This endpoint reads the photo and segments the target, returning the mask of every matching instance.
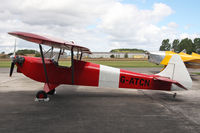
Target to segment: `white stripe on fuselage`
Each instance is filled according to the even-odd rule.
[[[100,69],[99,80],[99,87],[106,87],[113,88],[117,88],[119,87],[119,83],[120,69],[106,66],[102,65],[100,65]]]

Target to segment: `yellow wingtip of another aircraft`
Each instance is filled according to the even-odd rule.
[[[198,54],[193,52],[191,55],[181,52],[180,53],[176,53],[172,51],[165,51],[165,56],[163,60],[162,60],[160,64],[165,65],[167,65],[169,61],[174,54],[176,54],[180,55],[180,56],[184,62],[191,61],[189,62],[194,62],[192,61],[193,59],[195,63],[196,62],[198,61],[196,60],[199,60],[198,63],[200,60],[200,55]]]
[[[192,52],[192,56],[195,56],[200,58],[200,55],[196,53]]]

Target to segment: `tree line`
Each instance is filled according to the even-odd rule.
[[[174,39],[172,43],[171,44],[169,39],[165,39],[163,40],[159,50],[162,51],[166,51],[175,50],[173,51],[178,53],[184,50],[186,50],[187,55],[188,54],[191,54],[193,52],[200,54],[200,38],[195,38],[194,40],[187,38],[181,40],[177,39]]]
[[[122,48],[118,49],[113,49],[109,52],[114,53],[120,53],[118,52],[126,53],[130,53],[128,52],[133,53],[145,53],[145,50],[141,49],[131,48],[133,49],[129,48]]]
[[[23,50],[18,50],[16,51],[16,55],[23,55],[32,54],[36,57],[40,57],[40,53],[38,51],[30,49],[21,49]],[[10,56],[14,53],[10,53],[8,55]]]

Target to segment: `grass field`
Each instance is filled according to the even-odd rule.
[[[0,60],[0,68],[5,67],[10,67],[11,63],[11,61],[4,60]]]
[[[100,64],[108,66],[116,67],[121,68],[132,68],[136,67],[134,68],[139,67],[163,67],[160,65],[156,65],[152,63],[150,63],[147,61],[101,61],[95,60],[97,61],[89,61],[96,64]],[[70,61],[60,61],[59,64],[63,66],[70,66],[71,62],[70,64]]]
[[[193,72],[193,74],[200,75],[200,72]]]
[[[127,60],[113,61],[93,60],[91,61],[89,61],[97,64],[100,64],[109,66],[121,68],[140,67],[163,67],[160,65],[156,65],[152,63],[150,63],[147,61],[132,61],[128,60],[127,62]],[[1,69],[3,67],[10,67],[11,62],[8,60],[0,60],[0,65]],[[63,66],[70,66],[71,62],[69,61],[59,61],[59,64]]]

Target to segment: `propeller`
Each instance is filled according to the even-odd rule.
[[[10,73],[9,76],[11,77],[14,69],[15,63],[16,65],[16,60],[15,56],[16,54],[16,40],[15,38],[14,49],[13,55],[10,56],[11,60],[12,60],[10,69]]]
[[[13,62],[11,62],[10,72],[9,76],[11,77],[14,69],[15,63]]]

